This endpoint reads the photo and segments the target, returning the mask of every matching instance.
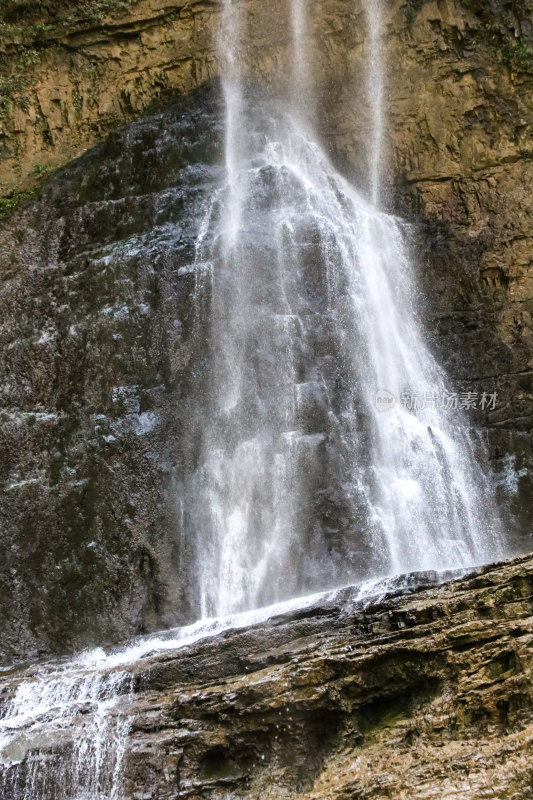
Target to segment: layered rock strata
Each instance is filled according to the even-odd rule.
[[[132,666],[134,692],[127,705],[133,723],[124,754],[124,797],[128,800],[198,800],[207,796],[215,800],[329,800],[405,798],[423,800],[460,797],[464,800],[522,800],[532,793],[533,715],[533,560],[530,556],[487,568],[439,586],[433,573],[413,575],[364,600],[357,600],[358,589],[349,588],[322,598],[307,608],[287,613],[247,629],[234,630],[175,651],[145,657]],[[68,737],[77,733],[63,726],[47,738],[43,768],[52,768]],[[22,676],[16,674],[3,681],[3,698]],[[28,741],[24,764],[32,761],[32,746]]]

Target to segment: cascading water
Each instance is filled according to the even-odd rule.
[[[313,119],[315,112],[314,92],[312,86],[312,71],[308,49],[306,45],[309,36],[308,23],[308,16],[306,12],[305,0],[291,0],[291,19],[293,63],[290,100],[291,110],[294,117],[301,119]]]
[[[226,109],[226,181],[209,204],[197,242],[195,303],[198,318],[208,330],[208,354],[189,418],[191,465],[183,480],[183,538],[193,544],[197,583],[190,603],[202,616],[229,615],[361,579],[418,570],[463,568],[491,559],[500,553],[498,520],[490,499],[490,484],[475,457],[467,422],[460,411],[439,408],[448,385],[428,347],[417,314],[418,297],[406,245],[406,227],[398,220],[379,211],[383,132],[383,61],[380,48],[381,14],[379,0],[368,2],[369,50],[368,91],[373,129],[369,151],[370,203],[336,172],[314,136],[306,17],[302,0],[293,0],[291,15],[294,44],[293,87],[288,111],[271,99],[253,103],[241,76],[240,45],[245,34],[237,3],[224,0],[221,43]],[[134,680],[127,667],[149,653],[178,648],[199,638],[256,621],[305,602],[300,600],[140,640],[130,648],[108,656],[97,652],[63,664],[45,666],[18,682],[14,677],[0,703],[0,787],[10,800],[121,800],[123,762],[131,721],[127,707]],[[411,408],[399,399],[426,392],[425,408]]]
[[[124,751],[130,727],[127,705],[128,696],[131,689],[131,677],[127,672],[116,670],[98,672],[81,661],[70,664],[62,669],[46,668],[39,670],[35,676],[12,687],[12,693],[0,716],[0,788],[3,796],[15,800],[117,800],[122,796],[122,772]],[[63,740],[64,751],[59,756],[49,752],[49,747]]]
[[[205,302],[200,316],[211,320],[208,390],[190,427],[202,431],[200,463],[188,482],[185,500],[189,525],[185,536],[197,540],[200,604],[204,614],[227,614],[365,576],[431,568],[446,569],[482,562],[498,551],[498,521],[490,500],[490,487],[474,455],[466,418],[456,409],[451,414],[440,408],[448,385],[428,347],[416,315],[417,295],[401,222],[370,206],[331,166],[299,108],[285,112],[263,100],[259,106],[247,99],[234,57],[224,84],[227,114],[227,185],[215,198],[207,214],[197,256],[198,294]],[[373,127],[369,152],[372,201],[379,199],[383,133],[383,62],[380,53],[380,3],[375,0],[367,7],[370,52],[368,81]],[[292,10],[295,59],[295,94],[304,98],[309,90],[302,3],[294,0]],[[234,54],[240,30],[238,6],[227,1],[224,26],[230,54]],[[410,409],[399,401],[413,392],[426,393],[426,409]],[[384,414],[376,404],[380,393],[398,402]]]
[[[474,457],[467,424],[458,411],[447,413],[438,407],[447,387],[445,377],[425,344],[415,312],[416,296],[401,223],[370,206],[333,169],[317,145],[289,117],[274,124],[255,152],[246,173],[247,193],[241,212],[241,230],[230,256],[221,253],[218,235],[201,245],[202,265],[210,282],[213,333],[210,405],[202,409],[205,457],[189,488],[191,532],[200,531],[203,538],[198,562],[204,607],[208,613],[227,613],[362,576],[431,568],[444,569],[484,562],[497,548],[497,529],[485,478]],[[375,403],[380,388],[398,399],[417,389],[428,393],[427,409],[411,411],[399,404],[383,413]],[[341,542],[332,543],[325,525],[318,528],[319,500],[335,526],[335,504],[347,516]],[[224,205],[224,193],[214,202]]]

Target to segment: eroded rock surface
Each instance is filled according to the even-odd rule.
[[[132,665],[134,688],[129,709],[133,725],[126,744],[124,794],[126,800],[202,800],[297,800],[380,800],[404,798],[420,800],[525,800],[533,795],[533,557],[522,557],[437,586],[437,574],[417,574],[366,600],[356,600],[359,590],[350,588],[332,594],[299,611],[294,611],[246,629],[234,630],[175,651],[145,657]],[[51,767],[68,731],[60,727],[47,738],[41,768]],[[15,675],[3,681],[4,696],[8,685],[19,677]]]
[[[330,604],[257,629],[231,634],[140,670],[135,724],[127,762],[127,796],[134,798],[215,798],[286,798],[342,800],[349,798],[459,798],[466,800],[525,798],[533,796],[533,703],[533,559],[525,558],[443,586],[352,605],[349,590]]]

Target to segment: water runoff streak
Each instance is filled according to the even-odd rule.
[[[188,428],[201,434],[190,446],[196,461],[184,479],[184,536],[195,545],[191,574],[199,576],[191,598],[203,620],[192,627],[144,638],[110,656],[98,650],[68,662],[47,665],[7,678],[0,702],[0,791],[10,800],[122,800],[123,766],[131,724],[130,701],[134,683],[132,666],[150,654],[176,649],[229,628],[242,627],[314,601],[311,593],[355,581],[413,571],[465,568],[499,555],[499,528],[490,497],[490,483],[476,459],[467,421],[458,411],[448,414],[434,403],[413,411],[395,403],[385,413],[377,400],[419,389],[440,396],[448,387],[446,377],[429,350],[417,313],[417,293],[402,222],[379,211],[383,118],[383,69],[380,0],[367,3],[370,53],[368,83],[374,132],[369,150],[370,197],[364,197],[334,169],[312,129],[312,102],[297,104],[295,98],[310,94],[309,33],[303,0],[293,0],[291,12],[294,47],[293,101],[287,106],[252,94],[242,79],[240,51],[244,30],[239,3],[224,0],[221,40],[226,118],[226,182],[211,201],[198,237],[196,302],[199,321],[208,326],[209,347]],[[376,594],[376,584],[362,587],[361,596]]]
[[[371,196],[374,206],[379,205],[381,177],[384,122],[384,97],[385,69],[383,55],[382,37],[383,33],[382,10],[382,0],[366,0],[365,9],[368,31],[367,42],[368,50],[367,65],[367,94],[371,120],[371,127],[369,139],[369,167]]]

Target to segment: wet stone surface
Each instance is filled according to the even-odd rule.
[[[4,225],[0,250],[1,287],[0,454],[0,598],[2,637],[0,652],[8,660],[50,649],[61,652],[90,642],[114,640],[174,622],[167,609],[181,607],[179,578],[183,556],[178,547],[177,467],[182,461],[180,428],[190,372],[193,307],[195,241],[206,198],[220,179],[218,91],[207,89],[182,104],[113,134],[106,142],[57,174],[36,202]]]
[[[118,780],[105,785],[124,800],[175,800],[182,798],[224,800],[347,800],[355,797],[371,800],[404,797],[426,800],[459,796],[465,800],[515,800],[530,797],[533,736],[532,656],[533,630],[533,558],[522,557],[440,584],[444,576],[417,574],[372,588],[345,588],[239,629],[230,629],[164,652],[153,638],[154,653],[129,649],[131,661],[106,673],[96,672],[84,705],[71,706],[54,730],[57,708],[43,714],[19,754],[21,763],[1,772],[6,800],[30,800],[29,783],[52,786],[58,775],[75,780],[80,754],[86,766],[101,762],[112,768],[116,762],[104,760],[123,751]],[[118,693],[105,718],[108,727],[91,728],[96,679]],[[3,678],[0,708],[9,703],[17,684],[46,678],[46,665]],[[57,797],[68,797],[68,781],[62,781]],[[99,745],[83,749],[87,736]],[[44,728],[49,734],[42,741],[36,732]],[[121,731],[117,721],[122,717],[128,730]]]

